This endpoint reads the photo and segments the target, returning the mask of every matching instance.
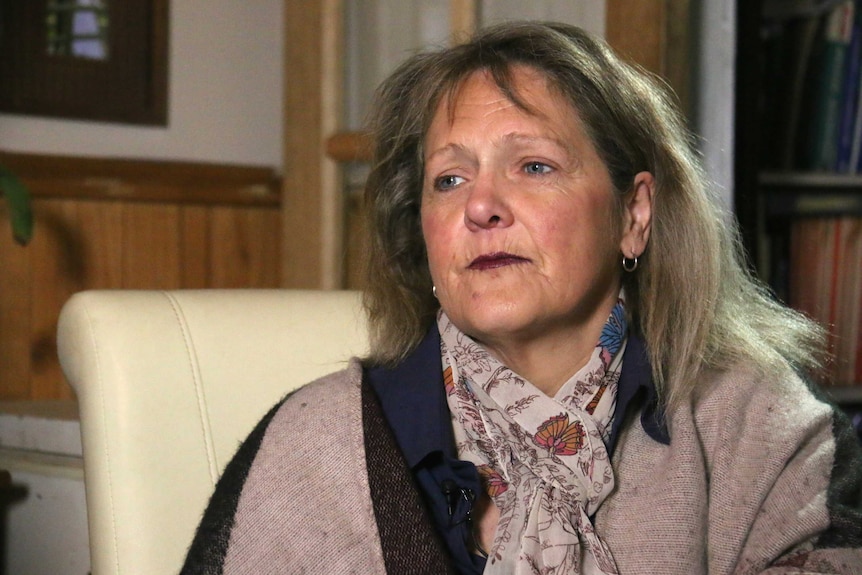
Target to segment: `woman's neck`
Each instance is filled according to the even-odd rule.
[[[599,336],[590,335],[577,342],[572,338],[549,338],[518,343],[506,346],[483,344],[495,358],[550,397],[554,397],[566,381],[587,363],[591,356]]]

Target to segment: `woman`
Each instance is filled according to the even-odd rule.
[[[846,421],[803,382],[819,373],[823,334],[799,315],[776,304],[745,271],[733,227],[710,196],[681,119],[665,94],[647,76],[619,61],[604,44],[574,27],[556,24],[507,24],[481,32],[466,45],[412,57],[383,84],[374,117],[375,163],[366,188],[372,230],[367,303],[373,343],[370,357],[292,394],[263,420],[225,471],[188,555],[186,573],[320,572],[325,573],[862,573],[861,451]]]

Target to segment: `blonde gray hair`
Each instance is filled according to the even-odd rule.
[[[434,320],[439,303],[434,299],[420,222],[424,138],[441,98],[453,98],[461,84],[476,70],[489,73],[509,100],[529,111],[514,89],[511,74],[514,66],[525,65],[543,72],[552,87],[571,104],[607,167],[620,198],[629,191],[636,173],[648,170],[655,178],[651,239],[635,273],[623,275],[632,323],[643,335],[652,365],[654,381],[666,407],[672,409],[695,390],[703,370],[747,361],[753,369],[774,373],[789,367],[806,373],[818,370],[823,355],[823,335],[816,325],[776,302],[746,268],[737,229],[710,190],[690,134],[668,91],[648,74],[620,60],[603,41],[576,27],[553,23],[508,23],[480,31],[468,44],[414,55],[398,68],[380,87],[371,124],[376,147],[365,196],[370,235],[365,301],[371,327],[372,351],[367,362],[394,365],[414,349]]]

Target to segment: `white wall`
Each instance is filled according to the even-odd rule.
[[[182,160],[248,164],[280,167],[282,162],[282,63],[283,0],[257,0],[246,2],[231,0],[174,0],[171,4],[170,31],[169,112],[168,127],[140,127],[117,124],[59,120],[18,115],[0,114],[0,150],[69,155]]]
[[[11,484],[7,490],[7,499],[2,515],[3,524],[0,560],[0,573],[23,575],[61,574],[68,575],[87,575],[90,571],[90,561],[80,426],[77,420],[77,405],[70,401],[37,401],[0,402],[0,468],[10,471]]]
[[[363,128],[376,88],[396,66],[419,48],[446,44],[449,33],[449,8],[447,0],[350,0],[345,3],[345,70],[346,74],[345,91],[345,128],[354,130]]]
[[[696,47],[693,73],[695,78],[694,92],[695,123],[694,128],[701,138],[701,149],[706,169],[718,188],[728,207],[733,206],[734,154],[734,103],[736,40],[736,5],[734,0],[701,0],[693,3],[696,16],[696,37],[700,40]]]
[[[4,520],[5,524],[4,556],[1,564],[3,573],[19,575],[43,575],[47,574],[86,575],[91,573],[85,491],[81,469],[68,471],[58,467],[43,466],[42,470],[34,471],[11,469],[12,490],[22,493],[22,498],[6,505]],[[71,477],[76,472],[79,477]]]
[[[534,0],[528,3],[521,0],[482,0],[481,5],[482,24],[486,24],[515,19],[559,21],[577,25],[593,33],[604,36],[605,32],[605,0],[576,1],[566,0]]]

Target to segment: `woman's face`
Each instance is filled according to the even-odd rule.
[[[559,338],[593,338],[587,346],[592,349],[619,293],[622,251],[640,254],[645,243],[630,244],[626,209],[619,210],[607,169],[582,127],[576,111],[561,97],[548,89],[544,76],[530,67],[513,68],[514,88],[534,113],[527,113],[508,100],[485,72],[476,72],[466,81],[450,107],[444,97],[426,135],[421,217],[431,274],[441,306],[458,328],[505,357],[507,350],[540,340],[552,342]]]

